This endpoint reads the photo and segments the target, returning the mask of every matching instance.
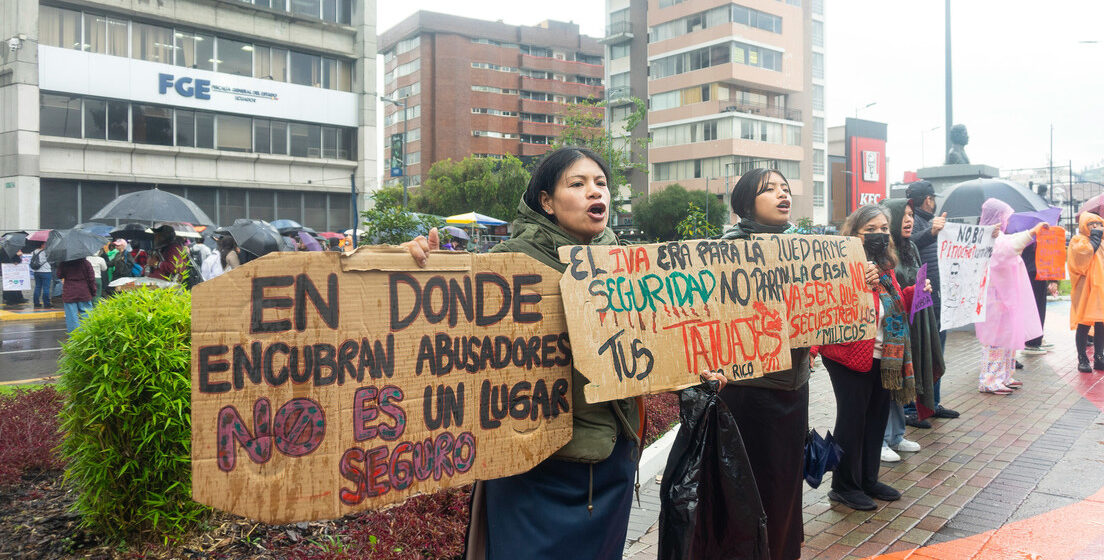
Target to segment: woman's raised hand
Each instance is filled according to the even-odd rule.
[[[412,240],[401,244],[415,260],[419,267],[425,267],[429,251],[440,250],[440,240],[437,228],[433,228],[428,232],[428,236],[419,236]]]
[[[871,261],[867,261],[865,269],[865,279],[868,285],[872,287],[872,288],[878,284],[880,276],[880,272],[877,265]]]

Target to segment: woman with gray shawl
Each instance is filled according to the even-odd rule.
[[[933,384],[944,372],[944,361],[939,339],[939,326],[933,308],[929,307],[916,313],[909,330],[911,351],[916,385],[917,407],[920,420],[930,416],[936,407]],[[891,213],[890,231],[898,251],[899,260],[894,272],[902,289],[914,285],[922,262],[917,247],[910,239],[912,226],[912,210],[907,199],[888,199],[881,202]],[[901,460],[895,451],[920,451],[920,445],[905,438],[905,416],[901,405],[895,402],[890,405],[890,413],[885,432],[882,456],[882,461],[895,462]]]

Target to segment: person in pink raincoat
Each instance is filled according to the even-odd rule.
[[[982,346],[982,358],[979,385],[979,392],[1006,395],[1023,385],[1012,378],[1016,351],[1023,349],[1026,341],[1042,336],[1042,328],[1027,271],[1021,253],[1034,239],[1037,232],[1048,227],[1044,222],[1029,230],[1012,234],[1004,233],[1006,223],[1014,211],[1009,205],[992,197],[983,203],[979,225],[996,225],[999,233],[995,242],[985,282],[987,292],[985,320],[975,324],[977,337]]]

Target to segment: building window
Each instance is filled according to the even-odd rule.
[[[320,157],[321,153],[321,127],[318,125],[312,125],[300,123],[291,123],[289,126],[290,148],[290,155],[298,157]]]
[[[39,40],[42,45],[71,49],[81,49],[81,13],[77,11],[42,5],[39,14]]]
[[[135,22],[132,25],[132,35],[131,56],[136,59],[167,64],[173,64],[173,29]]]
[[[182,67],[205,70],[214,71],[214,36],[187,31],[178,30],[174,31],[176,56],[175,64]]]
[[[84,99],[84,138],[100,139],[101,140],[106,139],[107,101],[99,99]]]
[[[89,52],[119,56],[128,56],[127,45],[128,21],[96,14],[83,13],[83,37],[82,50]]]
[[[291,13],[317,18],[321,18],[321,6],[319,0],[290,0]]]
[[[812,74],[813,78],[817,78],[824,79],[824,54],[813,52]]]
[[[819,117],[813,117],[813,141],[821,143],[825,142],[825,122],[823,118]]]
[[[281,121],[272,121],[270,127],[270,131],[271,137],[270,142],[271,154],[286,155],[288,150],[287,144],[288,138],[288,123]]]
[[[210,113],[200,112],[196,111],[196,147],[212,149],[215,147],[215,115]]]
[[[293,51],[290,54],[290,82],[296,84],[312,86],[316,87],[320,85],[321,64],[321,57]]]
[[[825,185],[824,181],[813,181],[813,205],[816,207],[822,207],[826,206],[825,195]]]
[[[322,127],[322,143],[321,148],[322,157],[334,159],[338,158],[338,147],[339,129],[332,127]]]
[[[257,153],[271,153],[271,121],[264,119],[253,119],[253,151]]]
[[[630,55],[631,46],[631,42],[624,42],[610,46],[610,59],[617,59],[627,57]]]
[[[253,45],[249,43],[219,37],[217,43],[217,72],[246,76],[253,76]]]
[[[133,104],[133,142],[137,143],[172,146],[174,141],[173,128],[173,114],[171,108],[148,105]]]
[[[786,140],[787,145],[792,145],[797,146],[801,145],[802,127],[794,126],[786,126]]]
[[[265,79],[269,79],[277,81],[286,82],[287,78],[286,72],[288,51],[284,49],[260,46],[255,45],[253,52],[254,68],[253,73],[254,77]]]
[[[81,138],[81,101],[80,97],[48,94],[42,94],[40,109],[40,131],[42,135],[57,136],[76,138]]]
[[[400,77],[413,73],[420,70],[420,59],[416,59],[408,63],[400,65],[391,71],[385,74],[385,83],[389,83]]]
[[[732,62],[781,72],[782,52],[737,42],[732,42],[702,48],[669,56],[652,61],[649,66],[649,79],[656,79]]]
[[[824,86],[814,84],[812,87],[813,89],[813,93],[812,106],[814,110],[823,111],[824,109]]]
[[[813,149],[813,174],[822,175],[825,173],[825,151],[821,149]]]
[[[253,146],[252,139],[252,124],[250,118],[230,115],[218,115],[217,124],[218,149],[223,150],[246,152],[252,151]]]
[[[812,20],[812,41],[814,46],[820,47],[824,47],[824,22],[817,20]]]
[[[185,110],[177,109],[175,112],[175,123],[176,145],[183,147],[195,147],[195,112],[190,110]]]

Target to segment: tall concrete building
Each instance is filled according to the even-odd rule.
[[[117,195],[155,187],[193,199],[216,223],[229,224],[236,218],[293,219],[320,230],[345,230],[353,225],[351,179],[361,192],[376,185],[375,79],[376,0],[6,0],[0,6],[0,150],[0,230],[68,227],[86,220]]]
[[[794,219],[808,217],[819,223],[826,223],[825,177],[826,153],[824,114],[824,31],[823,0],[607,0],[607,83],[611,105],[611,130],[625,132],[619,125],[631,109],[623,100],[636,96],[648,101],[647,128],[649,136],[647,189],[635,189],[650,194],[673,184],[723,195],[747,169],[764,166],[779,169],[789,180],[794,196]]]
[[[379,48],[384,57],[384,95],[395,102],[384,105],[385,140],[405,133],[406,171],[409,185],[418,185],[432,163],[449,158],[459,160],[472,155],[496,158],[510,153],[523,158],[543,155],[564,127],[563,115],[570,103],[602,100],[603,50],[597,39],[580,34],[578,24],[547,20],[535,26],[520,26],[423,11],[419,11],[380,35]],[[390,140],[385,147],[385,159],[391,159]]]

